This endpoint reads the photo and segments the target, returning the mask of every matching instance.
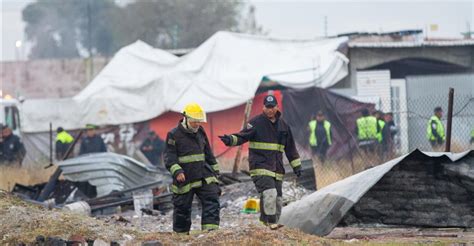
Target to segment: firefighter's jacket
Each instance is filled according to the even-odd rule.
[[[298,153],[295,144],[290,127],[286,123],[281,117],[281,113],[278,112],[274,123],[269,120],[264,114],[259,115],[250,120],[246,127],[238,133],[231,135],[231,145],[240,145],[248,141],[249,143],[249,167],[251,176],[257,176],[261,175],[274,177],[278,180],[282,180],[285,170],[283,164],[283,153],[285,153],[293,169],[301,167],[301,161]]]
[[[177,127],[171,130],[168,134],[166,139],[165,160],[165,166],[171,173],[174,179],[172,187],[172,191],[176,194],[183,194],[188,192],[193,188],[201,187],[203,182],[210,183],[218,182],[215,174],[219,169],[219,167],[215,157],[210,147],[209,142],[204,130],[201,126],[198,131],[194,133],[184,127],[181,120]],[[177,183],[176,176],[180,173],[184,173],[185,177],[185,182],[181,183]]]

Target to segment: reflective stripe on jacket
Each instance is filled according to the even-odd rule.
[[[182,194],[187,192],[192,188],[201,187],[203,180],[207,183],[217,182],[213,172],[219,170],[217,161],[210,147],[206,133],[202,127],[195,133],[188,130],[182,125],[181,121],[178,126],[170,131],[167,136],[165,154],[164,158],[166,167],[174,177],[180,173],[184,173],[186,182],[178,183],[175,178],[172,187],[172,191],[177,194]]]
[[[291,129],[281,117],[281,113],[278,112],[274,123],[269,120],[263,113],[250,120],[246,127],[238,133],[231,135],[232,139],[232,145],[240,145],[249,142],[249,167],[251,176],[261,175],[270,176],[280,179],[285,172],[283,164],[283,154],[284,152],[293,168],[301,167],[301,162],[292,134]]]

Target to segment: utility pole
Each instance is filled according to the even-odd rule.
[[[89,70],[88,83],[92,78],[94,73],[93,68],[93,60],[92,47],[92,43],[91,22],[91,11],[90,0],[87,0],[87,9],[88,27],[88,44],[89,62]]]
[[[172,39],[173,45],[173,49],[177,49],[178,43],[178,27],[179,29],[178,25],[174,25],[172,31],[173,41]]]
[[[327,37],[328,37],[328,25],[327,16],[324,16],[324,36]]]
[[[452,124],[453,110],[454,90],[453,88],[449,88],[448,108],[447,124],[446,141],[445,152],[451,152],[451,146],[452,128]]]

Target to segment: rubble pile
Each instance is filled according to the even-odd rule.
[[[259,196],[252,182],[242,182],[221,187],[222,193],[220,198],[221,206],[221,217],[220,228],[232,228],[250,225],[261,226],[258,220],[259,214],[246,214],[241,212],[247,199],[253,197],[258,199]],[[142,214],[141,216],[136,215],[134,211],[126,211],[118,215],[99,217],[107,223],[120,224],[127,228],[134,228],[143,232],[172,232],[172,210],[165,213],[158,212],[153,215]],[[296,200],[306,195],[312,192],[303,187],[299,186],[294,182],[285,182],[283,184],[283,189],[284,205]],[[197,201],[193,202],[192,222],[192,226],[191,230],[200,230],[201,210]]]

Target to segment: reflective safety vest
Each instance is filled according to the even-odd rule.
[[[316,120],[311,120],[309,123],[310,132],[309,143],[311,144],[309,145],[314,147],[318,145],[318,143],[316,133],[317,125],[318,125]],[[332,144],[331,133],[331,123],[325,120],[324,123],[323,123],[326,134],[327,141],[330,146]]]
[[[56,141],[58,141],[64,144],[72,143],[74,140],[74,138],[68,133],[65,131],[61,131],[63,132],[58,133],[56,137]]]
[[[368,140],[377,139],[377,119],[373,116],[368,116],[364,117],[358,118],[356,122],[358,131],[358,139],[361,140]]]
[[[377,120],[378,125],[377,134],[377,140],[380,144],[382,142],[383,138],[383,129],[385,125],[385,122],[382,120]]]
[[[436,125],[436,131],[439,137],[444,141],[445,139],[445,134],[444,127],[440,119],[436,116],[432,116],[429,121],[428,123],[427,130],[427,139],[430,141],[434,141],[438,140],[432,131],[432,123],[434,122]]]

